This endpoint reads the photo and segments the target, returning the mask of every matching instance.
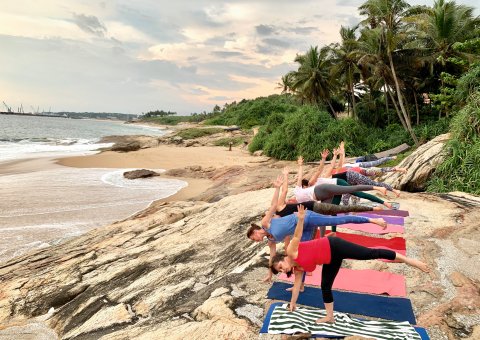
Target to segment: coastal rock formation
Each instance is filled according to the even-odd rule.
[[[252,242],[245,237],[245,231],[251,222],[258,221],[270,201],[273,189],[267,189],[228,196],[214,203],[196,202],[153,203],[149,208],[127,219],[48,248],[38,250],[0,265],[0,337],[7,334],[25,334],[26,327],[36,327],[46,334],[52,330],[63,339],[106,339],[113,340],[136,338],[203,339],[207,338],[256,339],[267,301],[265,297],[268,285],[260,282],[266,271],[266,245]],[[432,339],[454,339],[473,335],[479,320],[480,304],[478,300],[480,269],[477,265],[480,259],[480,199],[459,193],[440,195],[403,193],[399,203],[412,214],[406,225],[408,255],[424,259],[432,269],[431,276],[396,263],[381,263],[379,269],[406,275],[408,292],[420,324],[428,327]],[[346,261],[346,266],[353,268],[372,266],[374,262]]]
[[[408,170],[406,174],[397,173],[389,173],[382,178],[381,180],[392,185],[393,186],[398,189],[411,192],[416,192],[425,190],[427,180],[435,170],[438,165],[445,159],[446,155],[444,151],[444,145],[449,139],[449,134],[444,134],[438,136],[432,140],[418,148],[401,162],[397,167],[404,167]]]
[[[145,169],[141,169],[137,170],[129,171],[123,173],[123,176],[128,179],[148,178],[150,177],[159,176],[160,176],[160,174],[154,171]]]

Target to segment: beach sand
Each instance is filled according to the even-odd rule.
[[[230,151],[224,147],[213,147],[209,146],[191,147],[182,147],[167,145],[159,145],[161,146],[125,153],[108,151],[93,155],[62,158],[57,160],[57,164],[70,167],[83,168],[134,168],[163,169],[167,170],[172,169],[198,165],[205,168],[238,165],[245,166],[252,162],[255,158],[248,153],[248,151],[235,148]],[[173,178],[183,180],[188,183],[188,187],[184,188],[174,195],[161,200],[166,201],[186,200],[198,195],[210,187],[213,182],[209,180],[205,179],[174,177],[163,176],[165,178]]]

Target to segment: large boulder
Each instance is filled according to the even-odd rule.
[[[403,174],[399,173],[389,173],[383,177],[383,181],[391,185],[400,190],[414,192],[424,191],[426,186],[426,182],[439,164],[445,159],[446,155],[444,148],[445,144],[450,138],[450,134],[442,134],[427,143],[421,146],[401,162],[398,166],[407,168],[407,173]]]
[[[160,176],[160,174],[154,171],[145,169],[140,169],[138,170],[128,171],[123,174],[125,178],[130,179],[147,178],[149,177]]]
[[[110,151],[123,152],[127,152],[136,151],[142,148],[141,144],[138,142],[135,141],[133,142],[117,143],[111,147]]]

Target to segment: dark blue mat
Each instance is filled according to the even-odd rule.
[[[269,309],[265,317],[264,322],[260,331],[260,333],[268,333],[268,329],[270,322],[271,316],[276,306],[282,305],[284,303],[282,302],[277,302],[272,304],[271,304]],[[430,339],[427,332],[424,328],[418,327],[414,327],[418,334],[421,336],[422,340],[430,340]],[[320,335],[314,335],[311,337],[338,339],[344,339],[344,337],[335,337],[328,335],[322,335],[318,334]]]
[[[411,324],[416,324],[416,320],[412,308],[411,302],[409,299],[397,297],[390,297],[375,295],[355,293],[333,290],[334,304],[334,309],[340,312],[356,314],[398,321],[407,321]],[[300,294],[296,303],[317,308],[324,308],[321,290],[318,288],[305,286],[305,291]],[[290,302],[291,297],[291,293],[285,290],[293,285],[281,282],[274,282],[267,295],[269,299],[281,300]]]

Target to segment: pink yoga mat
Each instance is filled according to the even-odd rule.
[[[373,270],[354,270],[345,268],[341,268],[334,282],[333,287],[335,289],[345,290],[357,292],[376,294],[386,294],[390,296],[406,297],[405,277],[404,276],[387,272],[381,272]],[[318,266],[311,276],[306,276],[305,283],[309,285],[321,286],[321,274],[322,266]],[[294,281],[294,274],[288,279],[285,273],[279,276],[280,279],[292,282]]]
[[[370,233],[375,234],[400,233],[404,233],[404,227],[399,225],[388,224],[386,229],[383,229],[379,226],[375,224],[371,223],[354,224],[348,223],[350,224],[345,224],[339,225],[336,227],[343,228],[347,228],[353,230],[361,231]]]

